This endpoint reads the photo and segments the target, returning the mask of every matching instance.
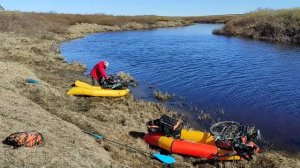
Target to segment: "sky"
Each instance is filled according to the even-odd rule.
[[[267,8],[276,9],[300,7],[300,0],[0,0],[0,4],[7,10],[14,10],[30,12],[45,12],[68,13],[93,14],[97,14],[128,15],[150,15],[173,16],[198,16],[209,15],[232,14],[239,14],[253,11],[259,8]]]

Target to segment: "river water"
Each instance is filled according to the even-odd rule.
[[[205,24],[200,24],[186,27],[136,31],[113,32],[94,34],[78,39],[66,42],[61,45],[61,51],[68,62],[76,61],[87,65],[89,71],[100,60],[106,60],[110,62],[109,73],[114,73],[120,71],[126,71],[133,75],[140,83],[139,87],[132,89],[135,97],[153,100],[153,88],[175,94],[177,98],[167,104],[191,110],[189,110],[191,122],[198,126],[202,123],[198,116],[208,113],[212,120],[234,120],[246,124],[255,124],[261,131],[265,138],[273,143],[275,148],[295,152],[300,152],[300,46],[283,45],[233,37],[228,37],[213,35],[211,31],[223,25]]]

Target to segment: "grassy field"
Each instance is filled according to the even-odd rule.
[[[108,139],[120,142],[124,144],[150,152],[151,148],[140,138],[132,134],[141,135],[147,131],[145,124],[148,120],[160,117],[160,115],[165,114],[177,117],[175,112],[160,104],[137,100],[131,95],[121,98],[77,97],[67,95],[68,88],[78,79],[89,83],[90,79],[84,76],[85,66],[76,62],[70,63],[65,62],[59,51],[59,44],[64,41],[84,36],[89,33],[100,32],[145,29],[163,27],[183,26],[191,23],[180,18],[171,18],[151,16],[135,17],[117,17],[102,15],[87,15],[41,14],[30,13],[0,12],[0,102],[0,139],[3,139],[12,133],[18,131],[38,130],[45,136],[45,144],[34,148],[22,148],[14,150],[8,146],[0,144],[0,167],[131,167],[135,168],[146,167],[156,168],[164,166],[159,162],[140,154],[104,141],[99,144],[91,137],[85,134],[83,130],[92,131],[104,134]],[[251,162],[242,161],[238,162],[210,162],[178,155],[174,155],[177,161],[174,167],[289,167],[299,167],[300,163],[298,158],[289,158],[285,154],[274,151],[268,151],[258,156]],[[29,84],[25,82],[28,77],[39,81],[38,84]]]
[[[300,8],[296,8],[294,9],[289,9],[275,10],[263,9],[253,12],[237,17],[230,21],[226,23],[222,29],[216,30],[214,32],[215,34],[240,36],[245,37],[262,40],[276,41],[294,43],[300,43]]]
[[[101,15],[87,15],[73,14],[75,15],[68,14],[34,13],[5,12],[0,12],[0,32],[10,32],[23,33],[27,35],[39,35],[43,33],[67,34],[68,32],[67,28],[70,26],[83,23],[90,24],[94,24],[106,26],[119,26],[121,27],[129,23],[134,23],[143,25],[146,28],[152,28],[159,27],[158,24],[160,23],[173,22],[180,23],[184,25],[189,24],[186,20],[176,17],[147,16],[123,16]]]

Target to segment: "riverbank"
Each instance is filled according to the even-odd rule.
[[[199,16],[189,17],[185,17],[183,18],[191,22],[196,23],[205,23],[220,24],[224,24],[239,17],[243,16],[243,14],[233,14],[229,15],[220,15],[204,16]]]
[[[239,36],[244,37],[261,40],[294,43],[300,43],[300,8],[296,8],[294,9],[271,10],[265,9],[267,10],[260,10],[243,15],[239,17],[234,18],[226,23],[224,27],[218,30],[214,30],[214,34],[224,35],[231,36]]]
[[[70,64],[64,61],[58,47],[60,42],[67,40],[81,37],[88,33],[155,28],[162,27],[182,26],[186,23],[178,20],[166,21],[157,20],[151,24],[140,22],[129,22],[119,25],[103,25],[95,23],[75,23],[70,25],[55,21],[55,14],[51,20],[42,16],[32,14],[28,15],[20,13],[13,14],[9,13],[8,19],[1,15],[2,23],[0,35],[1,39],[0,54],[0,76],[1,107],[0,120],[0,138],[3,139],[10,134],[17,131],[37,130],[45,136],[45,144],[39,147],[13,150],[9,146],[0,145],[2,158],[0,164],[4,167],[125,167],[162,167],[161,163],[145,156],[105,142],[98,144],[89,136],[83,133],[82,130],[94,131],[104,134],[108,139],[120,142],[150,152],[148,145],[144,143],[142,139],[131,136],[129,132],[134,133],[146,132],[145,123],[150,119],[157,118],[162,114],[176,116],[176,113],[159,104],[137,100],[130,96],[122,98],[74,97],[66,95],[68,88],[77,79],[90,82],[83,74],[85,66],[75,62]],[[250,162],[219,163],[219,166],[246,167],[299,167],[299,158],[287,158],[285,154],[274,152],[263,153]],[[173,155],[177,160],[175,167],[214,167],[215,164],[191,158],[184,158],[178,155]],[[29,77],[38,80],[39,84],[29,84],[24,81]]]

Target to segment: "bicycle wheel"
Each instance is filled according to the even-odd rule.
[[[238,123],[234,121],[221,121],[223,122],[219,122],[214,124],[210,127],[210,132],[213,136],[218,135],[225,134],[229,134],[236,133],[240,131],[241,125]]]

